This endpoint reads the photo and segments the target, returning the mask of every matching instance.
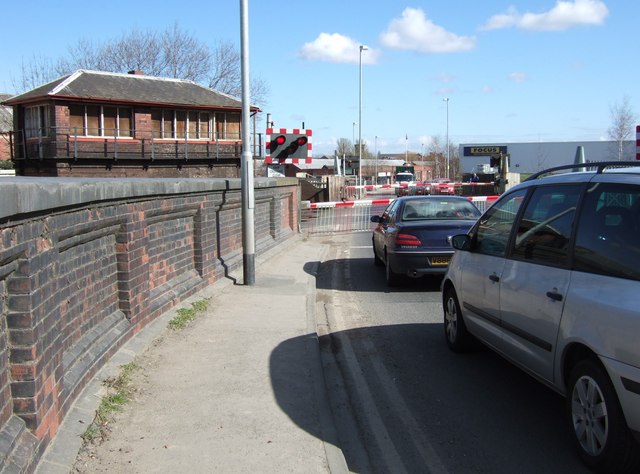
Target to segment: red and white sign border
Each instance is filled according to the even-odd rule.
[[[277,129],[271,128],[267,128],[265,138],[265,164],[274,164],[274,159],[270,154],[270,149],[271,135],[276,134],[281,135],[289,134],[302,135],[306,135],[308,138],[306,146],[307,148],[307,155],[304,159],[305,164],[312,164],[312,140],[311,142],[312,133],[312,129],[287,129],[283,128]],[[289,163],[296,164],[300,163],[301,159],[297,158],[288,158],[286,159],[275,159],[275,161],[279,164]]]

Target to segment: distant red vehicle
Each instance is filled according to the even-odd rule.
[[[455,195],[455,184],[447,179],[437,179],[432,182],[432,194],[441,195]]]

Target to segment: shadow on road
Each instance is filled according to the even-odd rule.
[[[322,271],[316,281],[316,289],[321,290],[326,289],[344,291],[375,292],[382,292],[396,293],[422,291],[439,291],[442,275],[429,275],[418,278],[412,278],[406,277],[402,278],[399,285],[390,287],[384,283],[385,277],[384,268],[373,265],[373,259],[354,258],[326,260],[322,262]],[[336,279],[329,277],[336,272],[344,272],[345,268],[350,268],[350,272],[356,273],[369,272],[374,274],[377,278],[359,279],[355,286],[347,279]],[[304,269],[310,274],[310,265]]]
[[[335,341],[348,339],[357,357],[370,392],[375,394],[377,409],[402,460],[411,472],[426,472],[427,466],[420,464],[422,447],[416,444],[415,439],[425,439],[447,470],[456,473],[587,473],[575,455],[565,421],[562,398],[487,349],[461,355],[451,353],[445,345],[442,324],[404,324],[354,329],[321,338],[321,345],[330,344],[339,361],[341,348]],[[314,401],[309,379],[300,363],[308,336],[286,340],[273,351],[270,362],[271,379],[275,396],[280,406],[295,423],[316,437],[324,438],[311,414]],[[344,382],[349,389],[350,409],[356,418],[366,416],[359,412],[360,404],[353,389],[354,380],[347,375]],[[367,468],[358,465],[363,455],[345,450],[344,446],[350,444],[342,442],[341,447],[352,471],[365,472]],[[368,441],[372,437],[365,429],[361,434],[365,446],[375,449]],[[411,424],[396,407],[401,405],[411,414]],[[372,366],[382,361],[386,380]],[[370,465],[376,466],[376,457],[381,453],[369,452]],[[326,380],[329,392],[340,383],[336,380]],[[420,432],[417,438],[407,425],[418,427]],[[371,426],[364,419],[359,426]],[[390,399],[388,394],[396,394],[398,399]]]

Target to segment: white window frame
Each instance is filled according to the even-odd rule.
[[[214,113],[181,109],[162,109],[161,114],[161,120],[160,131],[161,137],[158,139],[173,140],[184,140],[186,136],[186,140],[200,140],[207,141],[212,140],[213,121]],[[181,112],[185,114],[185,134],[181,137],[177,137],[177,112]],[[189,129],[189,125],[190,121],[189,116],[191,112],[197,113],[197,124],[195,136],[191,136]],[[209,134],[204,136],[202,132],[202,123],[206,123],[201,118],[203,113],[208,113]],[[168,129],[166,124],[171,124]]]
[[[100,104],[100,112],[98,124],[99,135],[89,135],[89,131],[87,109],[88,104],[80,104],[83,108],[83,125],[82,136],[89,137],[114,138],[119,138],[128,139],[134,137],[134,124],[135,124],[133,107],[109,106],[110,107],[116,107],[116,115],[115,119],[116,123],[116,127],[113,135],[105,134],[104,121],[104,106]],[[131,123],[130,136],[120,136],[119,128],[120,126],[120,109],[126,109],[130,111],[130,117]]]

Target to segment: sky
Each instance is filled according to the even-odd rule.
[[[277,128],[311,128],[314,157],[333,155],[338,138],[357,141],[360,133],[369,150],[383,154],[411,152],[426,153],[434,140],[457,144],[604,140],[612,124],[611,109],[626,102],[640,121],[640,95],[636,91],[640,67],[635,50],[640,16],[640,2],[628,0],[463,0],[398,2],[381,0],[265,1],[248,0],[249,73],[268,84],[266,103],[258,104],[264,113],[260,128],[264,131],[267,112]],[[26,11],[20,2],[9,2],[2,7],[0,93],[13,93],[23,65],[38,56],[55,60],[66,55],[70,47],[87,38],[97,44],[119,38],[132,30],[161,32],[175,24],[212,48],[220,41],[230,41],[240,47],[240,1],[221,0],[173,2],[111,0],[99,9],[84,2],[35,0]]]

